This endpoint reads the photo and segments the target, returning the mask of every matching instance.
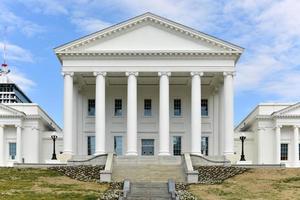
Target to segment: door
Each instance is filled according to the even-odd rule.
[[[123,137],[121,136],[115,136],[114,139],[114,150],[117,155],[123,155]]]
[[[142,155],[149,156],[154,155],[154,139],[142,139]]]

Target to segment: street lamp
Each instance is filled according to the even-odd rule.
[[[57,135],[53,134],[52,136],[51,134],[51,138],[53,141],[53,152],[51,160],[57,160],[55,150],[55,142],[57,138]]]
[[[240,161],[247,161],[245,160],[244,149],[244,142],[246,138],[245,136],[240,136],[240,139],[242,143],[242,149]]]

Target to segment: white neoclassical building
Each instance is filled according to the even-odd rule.
[[[261,103],[235,128],[235,150],[238,155],[240,155],[241,149],[241,143],[238,138],[242,135],[246,136],[245,147],[245,152],[246,160],[250,160],[255,164],[278,164],[282,163],[289,167],[300,167],[300,149],[299,151],[300,143],[299,137],[300,119],[300,103],[292,104],[294,103]]]
[[[215,156],[225,155],[229,158],[234,152],[233,97],[234,88],[233,83],[236,63],[243,52],[243,48],[172,21],[150,13],[147,13],[136,17],[73,41],[55,48],[55,52],[62,66],[62,72],[64,80],[64,155],[95,155],[110,152],[115,152],[119,155],[157,156],[178,155],[184,152]]]

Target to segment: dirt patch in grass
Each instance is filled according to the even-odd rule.
[[[101,184],[93,182],[84,182],[72,179],[68,177],[64,176],[57,172],[51,170],[43,169],[29,169],[7,168],[0,168],[0,199],[51,199],[55,200],[62,199],[98,199],[100,195],[108,189],[109,185],[107,184]]]
[[[222,184],[210,185],[190,185],[188,190],[194,194],[201,199],[215,200],[222,199],[228,199],[232,200],[237,199],[268,199],[272,200],[287,199],[300,199],[300,169],[252,169],[242,174],[226,180]]]

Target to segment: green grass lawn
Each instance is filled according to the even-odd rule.
[[[207,200],[234,200],[247,199],[252,200],[256,199],[267,200],[300,200],[300,169],[252,169],[242,174],[226,180],[221,184],[211,185],[204,185],[198,184],[189,186],[189,191],[200,199]]]
[[[64,199],[97,199],[104,191],[108,189],[108,184],[102,184],[90,182],[84,182],[75,180],[62,175],[59,173],[51,170],[43,169],[32,169],[10,168],[0,168],[0,199],[18,200],[27,199],[57,199],[55,200]]]

